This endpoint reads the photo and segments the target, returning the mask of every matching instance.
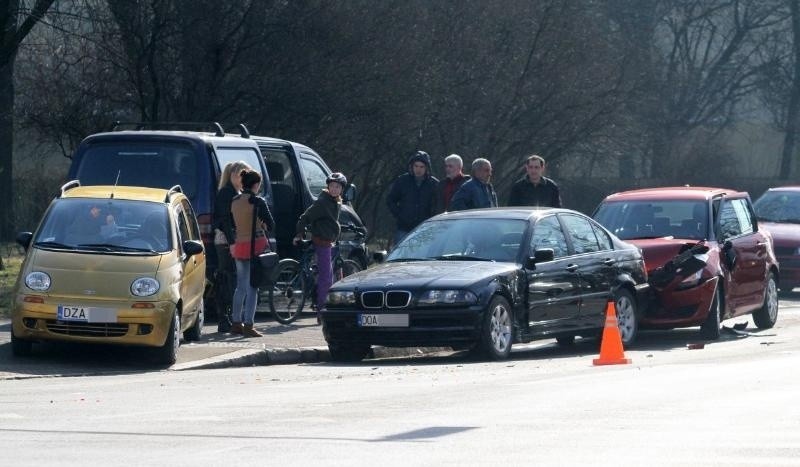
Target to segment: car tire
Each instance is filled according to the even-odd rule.
[[[371,346],[367,345],[356,345],[334,344],[329,344],[328,346],[332,361],[341,362],[357,362],[362,360],[367,357],[367,356],[371,350]]]
[[[161,346],[156,348],[154,352],[154,360],[158,365],[169,366],[173,365],[177,359],[177,354],[180,343],[180,319],[176,310],[172,315],[170,327],[166,336],[165,343]]]
[[[12,329],[11,336],[11,340],[12,354],[17,357],[24,357],[32,355],[32,341],[18,338],[14,334]]]
[[[774,326],[777,320],[778,310],[778,293],[774,274],[770,271],[767,281],[764,302],[761,307],[753,313],[753,320],[756,326],[760,329],[768,329]]]
[[[184,340],[192,342],[198,341],[201,339],[205,320],[205,313],[204,300],[201,299],[199,306],[197,315],[194,323],[191,328],[190,328],[184,332]]]
[[[638,314],[637,303],[632,293],[626,289],[619,289],[614,296],[616,315],[621,341],[624,347],[628,347],[634,343],[638,335]]]
[[[722,309],[721,287],[717,287],[715,290],[710,309],[707,317],[705,321],[701,326],[700,333],[703,338],[710,340],[718,340],[720,336]]]
[[[559,346],[566,347],[573,346],[575,342],[575,337],[574,335],[570,335],[568,336],[564,336],[556,337],[556,341]]]
[[[513,341],[513,319],[511,307],[506,299],[501,296],[494,296],[490,302],[488,307],[484,313],[484,317],[481,330],[481,335],[480,348],[484,355],[490,359],[495,360],[502,360],[508,358],[510,353]]]

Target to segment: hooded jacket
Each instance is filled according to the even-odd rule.
[[[408,172],[398,177],[394,182],[387,197],[387,206],[395,219],[398,230],[409,231],[425,220],[434,215],[437,204],[436,199],[439,180],[431,175],[431,167],[430,156],[423,151],[418,151],[408,160]],[[426,165],[426,174],[418,184],[413,172],[413,164],[419,160]]]

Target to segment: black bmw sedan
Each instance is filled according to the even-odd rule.
[[[323,332],[333,358],[337,360],[359,360],[367,356],[372,345],[400,347],[419,346],[449,346],[455,349],[470,349],[492,359],[508,358],[512,344],[546,338],[556,338],[560,344],[569,344],[578,336],[596,335],[602,330],[608,300],[614,299],[623,343],[630,344],[636,338],[638,310],[648,286],[642,255],[637,248],[620,240],[584,214],[564,209],[496,208],[445,213],[425,221],[399,243],[382,264],[345,278],[333,285],[327,299],[327,310],[322,315]]]

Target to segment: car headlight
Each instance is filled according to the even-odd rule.
[[[352,291],[335,291],[329,293],[327,297],[327,304],[332,305],[354,305],[356,302],[355,297],[355,293]]]
[[[43,272],[36,271],[28,274],[25,279],[25,285],[29,288],[36,291],[45,291],[49,289],[51,285],[51,279],[49,275]]]
[[[477,303],[477,296],[472,292],[464,290],[430,290],[423,293],[417,302],[422,305],[447,304],[472,304]]]
[[[142,297],[149,296],[153,295],[158,292],[160,286],[159,282],[155,279],[148,277],[143,277],[135,280],[131,285],[130,290],[133,295]]]

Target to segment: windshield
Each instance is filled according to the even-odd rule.
[[[199,159],[190,144],[177,142],[135,142],[91,144],[82,156],[82,160],[75,177],[84,185],[116,185],[139,186],[157,188],[169,188],[175,185],[180,185],[184,193],[191,199],[195,199],[199,169],[198,164]]]
[[[515,262],[518,257],[522,237],[528,221],[513,219],[490,219],[460,218],[427,221],[419,226],[400,242],[388,257],[387,261],[452,260],[477,260],[505,262]]]
[[[170,251],[172,247],[170,223],[166,205],[152,202],[110,199],[74,198],[57,199],[48,211],[33,241],[34,247],[50,249],[83,250],[91,250],[103,252],[141,252],[150,253]]]
[[[754,206],[757,218],[764,221],[771,222],[800,223],[800,192],[786,191],[768,191],[757,200],[755,201]]]
[[[603,203],[595,214],[594,219],[620,238],[624,240],[635,239],[669,237],[700,240],[708,238],[709,221],[708,202],[701,200],[679,200],[657,201],[630,201],[608,202]]]

